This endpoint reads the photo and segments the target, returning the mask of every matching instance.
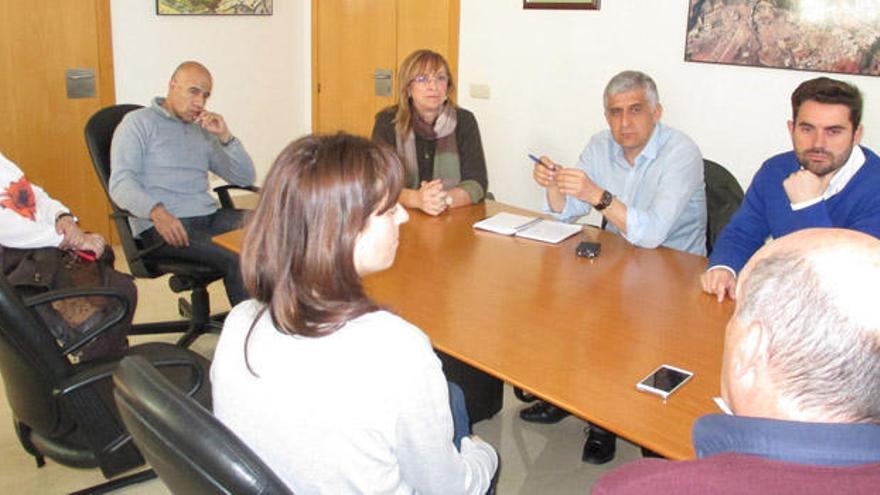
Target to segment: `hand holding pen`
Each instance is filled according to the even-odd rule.
[[[546,156],[542,156],[539,158],[529,153],[529,158],[535,162],[533,173],[534,180],[542,187],[556,187],[556,175],[557,171],[562,169],[562,167],[551,160]]]

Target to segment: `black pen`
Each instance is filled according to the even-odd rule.
[[[528,154],[528,157],[534,161],[535,163],[539,164],[552,171],[556,170],[555,169],[555,166],[546,164],[539,158],[532,154]]]

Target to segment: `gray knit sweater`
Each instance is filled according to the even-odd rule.
[[[164,99],[156,97],[152,106],[128,113],[115,131],[111,149],[111,161],[110,194],[116,204],[137,216],[130,221],[136,236],[153,225],[148,219],[151,209],[161,202],[170,213],[180,218],[209,215],[218,209],[217,200],[209,193],[209,170],[234,185],[252,185],[255,179],[255,169],[252,161],[238,138],[224,145],[213,135],[194,123],[186,123],[168,113],[162,106]]]

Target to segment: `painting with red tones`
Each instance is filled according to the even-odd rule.
[[[880,0],[690,0],[689,5],[685,55],[685,61],[729,64],[880,76]]]
[[[34,194],[31,185],[23,175],[19,180],[12,182],[2,191],[0,191],[0,206],[14,211],[20,215],[29,219],[35,222],[36,207]]]

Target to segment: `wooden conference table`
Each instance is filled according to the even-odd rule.
[[[694,458],[689,432],[696,417],[718,411],[711,398],[718,394],[724,327],[734,307],[730,301],[720,304],[700,291],[699,276],[705,268],[705,258],[663,248],[651,250],[634,247],[618,236],[589,227],[582,233],[556,245],[474,230],[471,224],[501,210],[534,214],[491,201],[451,211],[436,218],[411,210],[409,223],[402,225],[397,260],[391,269],[363,279],[369,295],[427,332],[436,348],[490,374],[540,396],[582,418],[596,423],[631,441],[674,459]],[[695,372],[694,378],[665,402],[657,396],[637,391],[634,385],[663,362]],[[602,253],[594,262],[574,256],[575,246],[584,239],[602,242]],[[238,252],[243,232],[235,231],[216,238],[217,242]]]

